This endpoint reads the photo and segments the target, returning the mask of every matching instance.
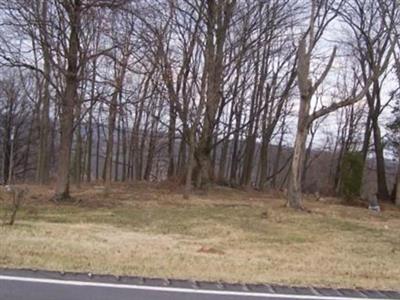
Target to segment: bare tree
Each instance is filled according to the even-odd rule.
[[[342,12],[343,18],[350,28],[354,39],[353,48],[361,68],[363,84],[365,85],[369,79],[375,68],[380,67],[385,63],[385,58],[391,47],[391,40],[393,36],[393,25],[388,25],[388,19],[391,24],[395,23],[398,18],[397,6],[396,1],[378,1],[354,0],[347,3]],[[387,185],[383,147],[379,118],[385,108],[389,103],[392,98],[385,102],[382,98],[382,93],[384,82],[387,76],[381,76],[375,78],[369,90],[367,91],[366,96],[369,109],[367,121],[365,127],[364,142],[362,150],[364,161],[366,161],[372,133],[374,140],[374,147],[377,169],[377,175],[378,195],[380,199],[389,199],[389,194]]]
[[[291,174],[288,191],[288,206],[297,209],[303,209],[301,185],[302,172],[304,165],[305,145],[309,129],[313,121],[342,107],[351,105],[363,99],[368,92],[370,87],[374,80],[380,76],[386,69],[389,63],[393,47],[387,52],[381,66],[375,66],[373,72],[370,77],[366,80],[364,85],[360,91],[356,93],[353,91],[350,96],[343,100],[323,107],[310,114],[310,109],[311,101],[316,91],[326,78],[333,64],[336,54],[336,46],[334,49],[324,70],[314,83],[310,78],[310,72],[312,53],[324,30],[333,19],[337,16],[337,12],[341,5],[339,2],[339,7],[334,8],[335,1],[312,1],[312,6],[309,26],[307,31],[302,37],[299,43],[298,58],[299,61],[297,74],[298,78],[298,85],[301,97],[300,102],[296,138],[294,148],[294,153],[291,168]]]

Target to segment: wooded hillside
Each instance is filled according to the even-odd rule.
[[[303,209],[302,192],[308,192],[342,196],[344,158],[356,152],[363,166],[361,195],[377,193],[380,200],[393,200],[400,205],[400,188],[396,191],[399,131],[398,91],[400,83],[399,4],[394,0],[274,0],[270,1],[208,0],[125,1],[121,0],[0,0],[0,29],[0,179],[4,184],[23,183],[54,184],[54,200],[63,201],[70,197],[70,185],[102,180],[108,191],[114,182],[157,181],[171,180],[185,186],[183,194],[187,199],[194,188],[207,190],[212,183],[261,190],[286,189],[289,207]]]

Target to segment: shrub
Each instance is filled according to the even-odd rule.
[[[14,186],[7,185],[0,190],[0,200],[4,207],[4,213],[2,221],[3,225],[8,225],[12,226],[15,221],[17,212],[19,209],[22,201],[27,190]]]
[[[341,167],[340,186],[340,192],[341,196],[347,200],[353,200],[359,197],[361,189],[363,172],[363,168],[364,166],[362,153],[358,152],[348,152],[344,154]]]

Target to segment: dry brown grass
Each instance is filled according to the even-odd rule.
[[[184,200],[178,192],[173,192],[171,188],[141,184],[129,186],[116,185],[108,198],[104,198],[100,188],[86,186],[72,191],[76,202],[65,204],[50,203],[51,191],[33,186],[14,227],[0,227],[0,265],[8,267],[30,267],[56,270],[75,271],[211,280],[220,280],[232,282],[262,282],[287,284],[398,289],[400,285],[400,210],[386,204],[382,215],[371,215],[366,208],[342,206],[333,199],[325,203],[317,202],[311,198],[305,203],[312,213],[299,213],[284,208],[284,199],[276,199],[276,195],[241,191],[224,188],[215,188],[207,195],[195,195],[189,200]]]

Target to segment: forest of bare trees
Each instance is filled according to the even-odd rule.
[[[66,201],[70,196],[70,185],[102,181],[107,191],[114,182],[159,181],[169,180],[182,185],[185,199],[196,189],[207,190],[213,183],[238,188],[263,190],[278,189],[287,191],[288,206],[303,210],[302,193],[340,195],[344,159],[348,153],[358,153],[363,163],[363,184],[381,200],[391,200],[400,205],[400,184],[395,184],[399,159],[400,121],[399,103],[400,71],[400,4],[395,0],[267,0],[260,1],[222,0],[0,0],[0,181],[5,184],[28,182],[43,185],[54,184],[54,201]]]

